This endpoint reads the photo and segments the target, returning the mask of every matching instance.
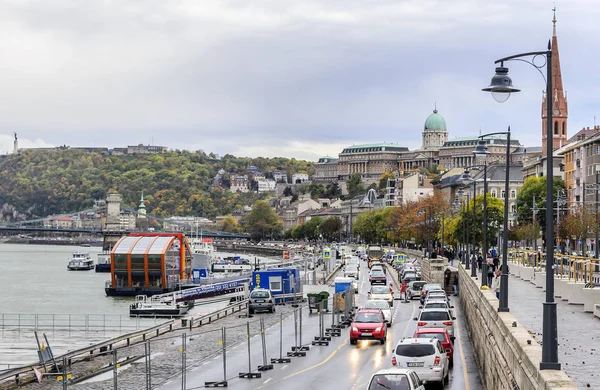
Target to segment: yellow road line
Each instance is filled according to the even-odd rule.
[[[458,323],[458,318],[455,322],[456,332],[456,340],[457,338],[460,346],[460,350],[459,350],[462,363],[463,367],[463,374],[465,385],[465,390],[470,390],[470,385],[468,376],[467,371],[467,367],[465,358],[463,350],[463,345],[462,340],[460,336],[460,326]]]

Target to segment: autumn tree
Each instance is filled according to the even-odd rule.
[[[239,227],[237,222],[233,217],[232,215],[229,215],[224,218],[220,227],[221,231],[235,233],[239,232]]]
[[[259,240],[267,237],[271,238],[281,236],[282,223],[281,222],[270,205],[268,201],[260,200],[254,203],[250,212],[245,216],[246,228],[247,231],[253,240]]]

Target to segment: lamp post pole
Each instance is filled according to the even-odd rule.
[[[545,64],[546,70],[546,141],[546,256],[546,300],[543,304],[543,323],[542,356],[540,364],[540,369],[560,370],[561,366],[558,359],[557,307],[554,298],[554,224],[552,207],[553,203],[553,104],[552,81],[552,46],[549,40],[547,50],[517,54],[499,59],[495,63],[500,64],[489,86],[481,90],[491,92],[493,96],[499,103],[507,100],[511,93],[521,91],[512,85],[512,81],[508,75],[508,68],[504,68],[504,62],[525,57],[531,57],[542,56],[546,58],[546,63],[540,66],[536,65],[535,61],[519,60],[530,63],[539,71]],[[507,267],[503,266],[503,274]],[[501,284],[501,295],[503,293]]]
[[[487,286],[487,254],[488,250],[487,231],[487,219],[488,215],[487,208],[487,194],[488,190],[487,177],[487,160],[484,164],[484,187],[483,210],[483,252],[484,260],[482,264],[481,282],[481,286]]]
[[[475,248],[476,248],[476,228],[477,224],[476,215],[476,181],[473,181],[473,251],[473,255],[471,265],[471,277],[477,277],[477,256]]]
[[[595,169],[596,169],[595,194],[595,242],[594,240],[595,258],[598,259],[599,257],[599,249],[598,245],[599,237],[598,223],[599,223],[598,217],[599,207],[599,187],[598,189],[599,184],[600,166],[596,164]],[[591,270],[591,265],[590,268]]]
[[[471,257],[471,250],[469,247],[469,243],[467,229],[465,229],[465,242],[467,250],[465,262],[465,269],[468,270],[470,269]],[[470,199],[468,192],[467,193],[467,194],[466,216],[469,216],[469,207]],[[467,224],[466,220],[465,219],[465,224]]]

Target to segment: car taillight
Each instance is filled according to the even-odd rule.
[[[397,365],[397,361],[395,356],[393,357],[392,358],[392,365],[396,366]]]
[[[453,323],[451,321],[447,321],[442,323],[447,326],[451,326]]]
[[[426,322],[422,322],[420,320],[417,324],[417,326],[424,326],[428,323]]]
[[[440,364],[440,357],[438,356],[436,356],[434,360],[434,366],[439,366]]]
[[[271,300],[269,300],[268,303],[271,304],[274,302]]]

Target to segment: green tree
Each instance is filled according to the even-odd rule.
[[[387,172],[383,174],[382,175],[379,180],[379,187],[378,185],[379,190],[384,190],[387,188],[388,180],[390,179],[394,179],[395,177],[395,175],[391,172]]]
[[[230,232],[235,233],[239,232],[239,227],[237,222],[233,217],[232,215],[227,215],[223,220],[220,229],[225,232]]]
[[[349,195],[350,199],[364,192],[365,190],[362,181],[360,173],[355,173],[351,175],[347,181],[347,188]]]
[[[258,240],[277,235],[281,235],[281,227],[282,225],[274,211],[271,207],[268,201],[262,200],[258,200],[253,204],[252,209],[245,217],[246,223],[246,229],[253,240]]]
[[[342,226],[341,221],[339,218],[332,216],[323,221],[321,226],[321,230],[324,236],[331,240],[339,237]]]
[[[293,192],[290,186],[286,186],[283,192],[283,196],[288,197],[293,195]]]
[[[543,209],[547,206],[545,202],[546,196],[546,176],[542,177],[530,177],[525,180],[523,185],[518,192],[516,203],[519,223],[524,223],[533,222],[533,212],[532,208],[534,203],[534,199],[539,209]],[[553,200],[558,199],[559,192],[564,192],[565,188],[564,181],[558,178],[554,178],[553,183]],[[536,221],[545,233],[545,226],[546,216],[544,211],[540,210],[536,215]],[[556,208],[556,202],[551,207]]]

